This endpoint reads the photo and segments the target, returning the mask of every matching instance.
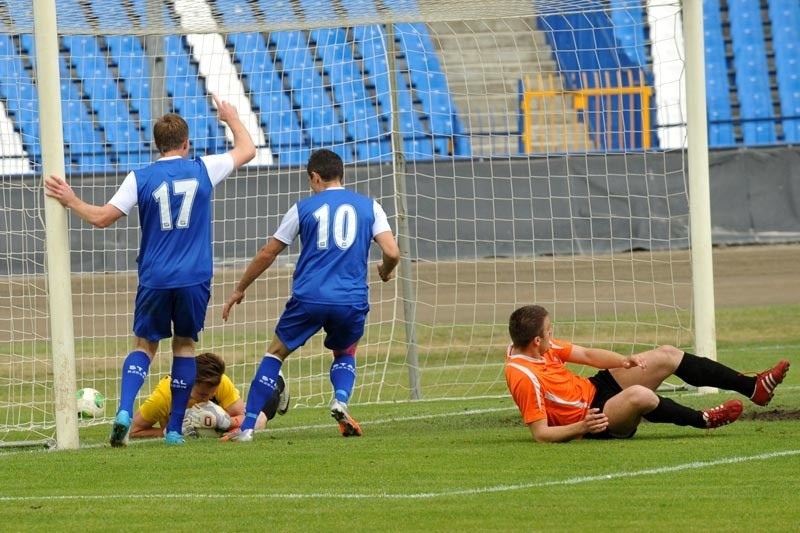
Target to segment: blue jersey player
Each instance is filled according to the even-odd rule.
[[[399,261],[399,250],[383,209],[375,200],[343,188],[343,163],[340,157],[330,150],[321,149],[312,153],[307,163],[307,174],[313,195],[298,202],[288,210],[275,234],[255,255],[223,308],[223,319],[227,320],[233,305],[241,303],[245,291],[274,261],[279,254],[299,236],[302,248],[293,279],[292,294],[276,326],[275,335],[252,381],[247,398],[245,419],[240,427],[224,436],[225,441],[250,442],[260,408],[273,393],[278,380],[278,373],[285,358],[321,329],[325,331],[324,345],[334,353],[329,375],[335,393],[331,405],[331,414],[338,423],[343,436],[359,436],[363,433],[357,422],[350,416],[347,406],[355,381],[355,351],[363,332],[369,305],[367,278],[370,245],[374,239],[382,251],[382,260],[377,266],[377,272],[384,282],[389,281]]]
[[[212,189],[235,170],[252,159],[256,155],[255,147],[234,106],[214,96],[220,120],[228,125],[233,135],[233,148],[227,153],[188,159],[190,145],[188,125],[180,116],[170,113],[157,120],[153,127],[153,138],[161,157],[152,164],[129,173],[114,196],[103,206],[89,204],[78,198],[68,184],[60,177],[51,176],[45,180],[45,192],[86,221],[97,227],[108,227],[138,205],[141,235],[138,263],[138,283],[133,322],[134,348],[122,365],[120,403],[111,431],[110,444],[115,447],[126,446],[134,400],[144,382],[161,339],[172,337],[173,355],[170,386],[172,397],[171,412],[165,435],[166,444],[183,444],[182,423],[195,378],[195,345],[204,324],[213,273],[212,254]]]

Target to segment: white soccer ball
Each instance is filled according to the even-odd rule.
[[[96,418],[104,415],[104,410],[105,398],[100,392],[92,388],[82,388],[76,392],[76,407],[79,418]]]
[[[204,424],[192,424],[198,438],[217,438],[224,434],[224,430],[219,430],[213,427],[218,419],[224,418],[227,414],[223,408],[214,402],[201,402],[194,405],[188,409],[185,418],[189,417],[190,411],[197,411],[205,421]]]

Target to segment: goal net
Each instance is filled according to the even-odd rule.
[[[82,199],[104,205],[129,172],[157,158],[151,131],[153,120],[165,112],[179,112],[189,123],[193,157],[228,150],[231,134],[217,119],[211,94],[235,104],[258,148],[258,158],[218,186],[214,200],[214,277],[211,304],[197,350],[220,353],[240,391],[245,394],[288,296],[300,246],[292,245],[252,287],[226,324],[221,319],[222,306],[252,255],[270,238],[288,207],[310,194],[303,164],[312,150],[329,147],[345,159],[345,185],[376,198],[386,210],[404,253],[397,279],[385,284],[370,274],[371,312],[357,355],[358,374],[353,404],[506,396],[503,368],[508,316],[518,306],[537,302],[552,311],[556,338],[629,353],[665,342],[685,346],[692,342],[689,210],[686,179],[681,12],[673,2],[546,1],[301,0],[277,2],[264,0],[57,0],[58,54],[65,175]],[[119,394],[120,364],[131,349],[139,231],[137,213],[99,230],[69,215],[70,264],[48,264],[45,253],[40,116],[34,17],[30,2],[11,0],[0,5],[0,158],[2,173],[0,264],[0,440],[52,436],[55,427],[53,370],[47,269],[71,272],[77,388],[94,387],[108,398],[103,423],[112,418]],[[318,334],[289,358],[284,366],[295,406],[320,406],[330,400],[329,358]],[[141,401],[170,367],[169,341],[165,341],[140,394]]]

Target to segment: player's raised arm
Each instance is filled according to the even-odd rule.
[[[249,133],[242,122],[235,106],[226,101],[221,100],[218,96],[212,95],[215,103],[218,109],[218,116],[219,120],[227,124],[231,130],[233,135],[233,147],[228,153],[233,157],[234,163],[234,169],[238,168],[252,160],[256,154],[256,149],[252,139]]]

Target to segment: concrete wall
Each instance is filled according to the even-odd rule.
[[[411,255],[413,259],[440,260],[604,252],[637,249],[688,248],[688,204],[686,194],[685,153],[674,152],[599,156],[574,155],[494,160],[450,160],[408,164],[406,179]],[[715,244],[800,242],[800,148],[788,147],[713,152],[710,156],[713,240]],[[232,176],[215,190],[215,256],[218,263],[246,262],[270,236],[291,204],[309,193],[305,170],[267,168]],[[37,177],[1,177],[0,275],[44,273],[43,194]],[[72,272],[114,272],[135,270],[138,241],[138,217],[134,212],[111,228],[98,230],[71,216]],[[380,200],[396,229],[394,183],[389,165],[347,167],[346,184]],[[82,199],[102,205],[111,197],[124,176],[73,177],[71,182]],[[293,262],[300,247],[295,243],[280,260]]]

